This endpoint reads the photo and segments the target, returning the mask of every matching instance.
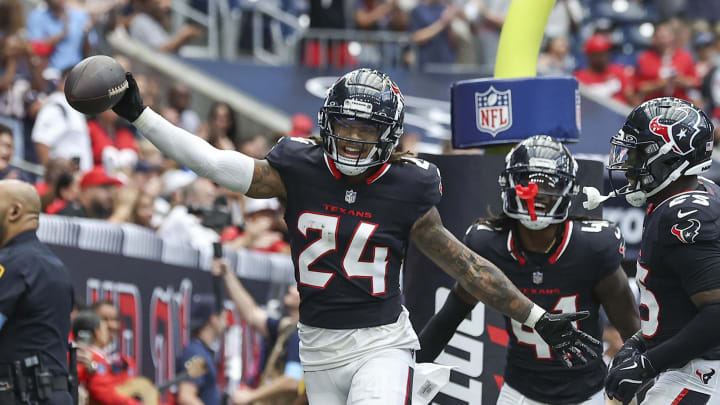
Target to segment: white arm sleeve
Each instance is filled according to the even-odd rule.
[[[144,136],[148,139],[161,151],[178,163],[192,170],[200,176],[207,178],[228,189],[245,194],[251,185],[254,169],[254,159],[237,151],[223,150],[217,149],[199,137],[173,125],[148,107],[142,113],[133,123]]]

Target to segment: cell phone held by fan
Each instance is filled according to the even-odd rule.
[[[222,258],[223,256],[223,252],[222,243],[218,242],[214,242],[213,245],[213,258],[217,259],[218,258]]]

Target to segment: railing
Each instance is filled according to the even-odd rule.
[[[342,49],[359,64],[383,67],[400,67],[406,65],[404,55],[408,50],[415,51],[416,47],[408,32],[324,29],[310,29],[308,16],[297,16],[281,9],[275,2],[269,1],[245,2],[239,6],[234,4],[229,0],[208,0],[208,13],[206,14],[192,8],[187,0],[173,0],[173,20],[176,28],[188,19],[208,29],[207,45],[186,45],[181,50],[181,56],[192,57],[196,56],[214,59],[239,60],[241,56],[238,51],[238,46],[241,32],[250,32],[252,36],[251,54],[254,61],[271,65],[284,65],[300,63],[306,49],[299,48],[308,43],[312,43],[318,57],[314,66],[323,67],[331,64],[337,44],[345,43],[347,47]],[[270,50],[266,49],[264,42],[266,28],[270,34]],[[250,24],[250,29],[243,31],[243,23]],[[247,13],[250,17],[243,20],[242,13]]]
[[[39,239],[46,243],[143,259],[157,261],[170,264],[209,270],[213,254],[212,245],[202,249],[196,249],[188,245],[171,244],[162,240],[150,230],[133,224],[113,224],[100,220],[41,214],[38,235]],[[294,282],[294,272],[290,256],[278,254],[253,252],[244,249],[234,250],[225,249],[224,255],[239,276],[251,279],[287,283]]]
[[[187,57],[200,57],[214,59],[218,59],[220,55],[220,46],[219,21],[220,9],[218,0],[208,0],[208,13],[205,14],[190,6],[187,0],[173,0],[172,4],[173,16],[173,25],[176,30],[188,20],[200,25],[207,30],[207,43],[203,45],[186,45],[180,48],[179,55]]]
[[[355,58],[358,65],[365,65],[381,67],[389,67],[396,68],[408,65],[404,57],[408,51],[415,52],[416,46],[412,39],[411,34],[403,32],[325,29],[309,29],[303,33],[302,38],[306,43],[313,43],[317,45],[319,60],[315,66],[323,67],[333,63],[333,57],[340,57],[336,52],[347,52],[351,57]],[[338,51],[339,44],[346,44],[347,50],[343,47]],[[299,52],[297,56],[303,56]]]

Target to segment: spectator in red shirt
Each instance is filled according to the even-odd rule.
[[[635,104],[632,85],[630,76],[626,73],[627,68],[621,65],[610,63],[610,50],[612,45],[609,39],[603,35],[599,34],[594,34],[585,42],[585,51],[588,61],[588,67],[577,71],[575,75],[579,82],[585,85],[591,93],[603,98],[612,98],[620,102],[627,104]]]
[[[76,200],[68,201],[65,207],[61,209],[56,213],[59,215],[103,219],[107,219],[113,212],[114,207],[113,192],[113,188],[123,185],[118,179],[107,175],[102,166],[97,166],[90,171],[84,174],[80,182],[80,191]]]
[[[88,310],[79,313],[73,322],[72,330],[78,343],[87,348],[92,356],[92,360],[88,367],[82,364],[78,365],[78,382],[86,387],[89,395],[90,403],[108,405],[142,405],[142,403],[132,398],[122,395],[116,391],[117,387],[136,375],[135,365],[132,359],[119,355],[108,355],[104,349],[110,342],[111,338],[107,322],[102,320],[95,312]]]
[[[99,114],[92,120],[87,123],[90,135],[93,158],[94,165],[103,165],[109,173],[113,173],[118,169],[132,169],[137,161],[137,147],[133,133],[126,127],[118,125],[118,117],[111,109]]]
[[[65,208],[69,202],[75,201],[79,198],[80,192],[80,182],[82,177],[79,172],[63,172],[58,178],[54,188],[56,198],[45,208],[45,213],[50,214],[56,214]]]
[[[676,46],[675,34],[669,22],[664,22],[657,25],[653,36],[653,47],[640,55],[638,59],[636,77],[638,90],[641,98],[647,100],[658,97],[671,96],[688,100],[688,90],[695,88],[699,85],[693,58],[689,52]]]

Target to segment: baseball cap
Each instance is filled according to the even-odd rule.
[[[80,187],[83,189],[90,187],[100,186],[107,185],[111,185],[118,186],[123,184],[121,181],[114,177],[109,176],[106,174],[103,166],[95,166],[94,168],[84,174],[81,180]]]
[[[197,179],[197,175],[190,171],[180,170],[176,169],[174,170],[170,170],[166,172],[162,175],[163,191],[164,194],[170,194],[187,186]]]
[[[212,315],[219,313],[214,296],[205,294],[198,294],[193,296],[191,304],[190,317],[190,329],[193,330],[200,328],[206,325]]]
[[[309,137],[313,128],[313,121],[309,116],[305,114],[297,113],[292,116],[291,120],[292,128],[289,135],[295,137]]]
[[[593,34],[585,43],[585,54],[603,52],[607,51],[612,48],[612,44],[606,36],[599,34]]]
[[[694,47],[698,49],[711,45],[714,41],[714,37],[712,33],[708,32],[699,32],[693,39],[693,43]]]
[[[280,209],[281,205],[278,199],[276,198],[261,199],[245,198],[245,207],[244,214],[249,215],[261,211],[276,211]]]

